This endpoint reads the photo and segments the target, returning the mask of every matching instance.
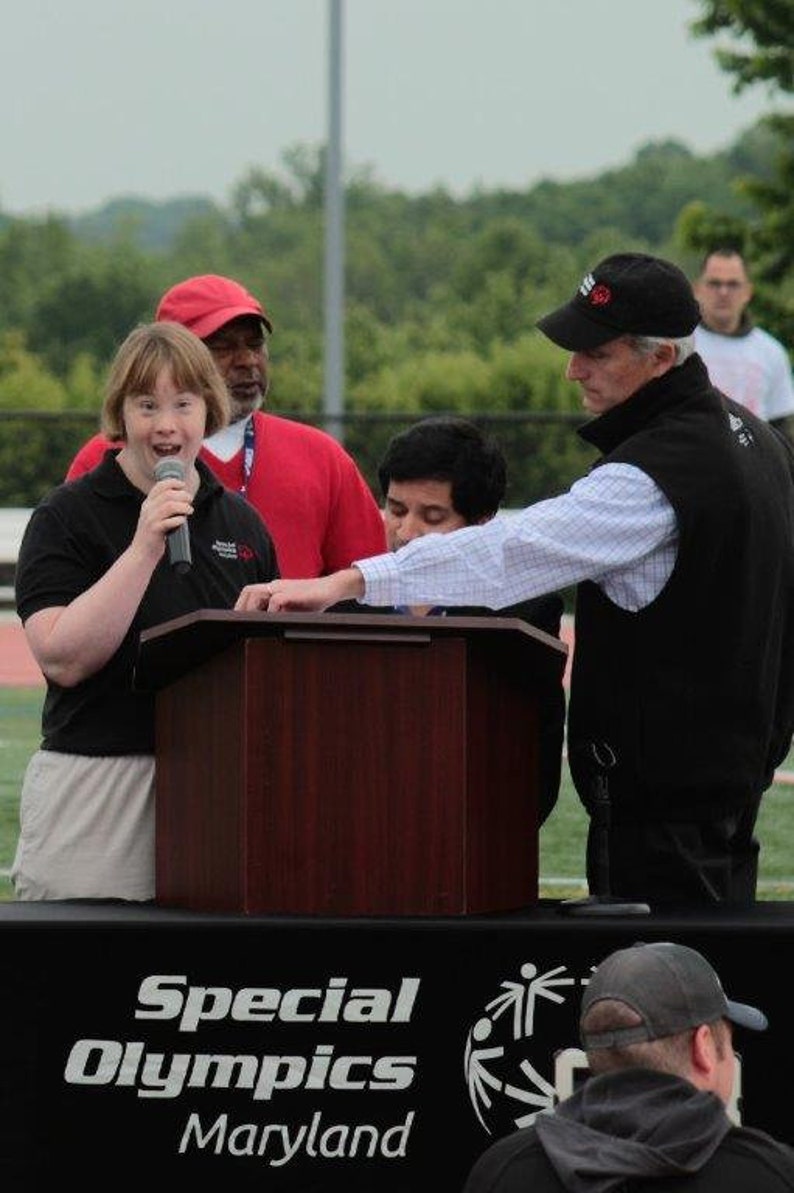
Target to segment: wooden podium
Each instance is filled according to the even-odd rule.
[[[562,642],[516,619],[323,614],[256,614],[203,610],[143,632],[136,675],[137,686],[157,689],[156,899],[159,904],[205,911],[350,915],[457,915],[511,910],[537,902],[537,703],[547,686],[559,684],[568,650]]]

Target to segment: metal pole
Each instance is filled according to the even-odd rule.
[[[326,429],[341,441],[344,436],[342,416],[344,407],[344,199],[342,137],[342,38],[343,0],[329,0],[328,136],[326,154],[325,201],[325,355],[324,408]]]

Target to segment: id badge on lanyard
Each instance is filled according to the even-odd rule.
[[[255,448],[255,436],[253,414],[247,420],[244,431],[243,452],[243,478],[240,487],[240,493],[246,498],[249,480],[253,468]]]

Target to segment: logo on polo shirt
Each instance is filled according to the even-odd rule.
[[[255,553],[252,547],[246,543],[239,543],[234,541],[220,540],[215,540],[210,549],[221,559],[236,560],[247,562],[255,558]]]

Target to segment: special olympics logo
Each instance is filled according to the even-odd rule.
[[[603,284],[598,284],[589,292],[589,302],[595,306],[600,306],[608,304],[612,298],[612,293],[609,287]]]
[[[555,1083],[554,1057],[547,1048],[541,1063],[548,1066],[548,1072],[541,1072],[530,1060],[528,1042],[533,1040],[538,1020],[546,1020],[550,1005],[560,1008],[579,984],[585,984],[589,978],[578,979],[566,973],[567,966],[561,965],[541,973],[533,962],[523,962],[516,979],[500,982],[499,993],[489,1000],[467,1034],[464,1056],[464,1070],[470,1101],[480,1123],[489,1134],[498,1134],[533,1123],[538,1113],[552,1108],[559,1099]]]

